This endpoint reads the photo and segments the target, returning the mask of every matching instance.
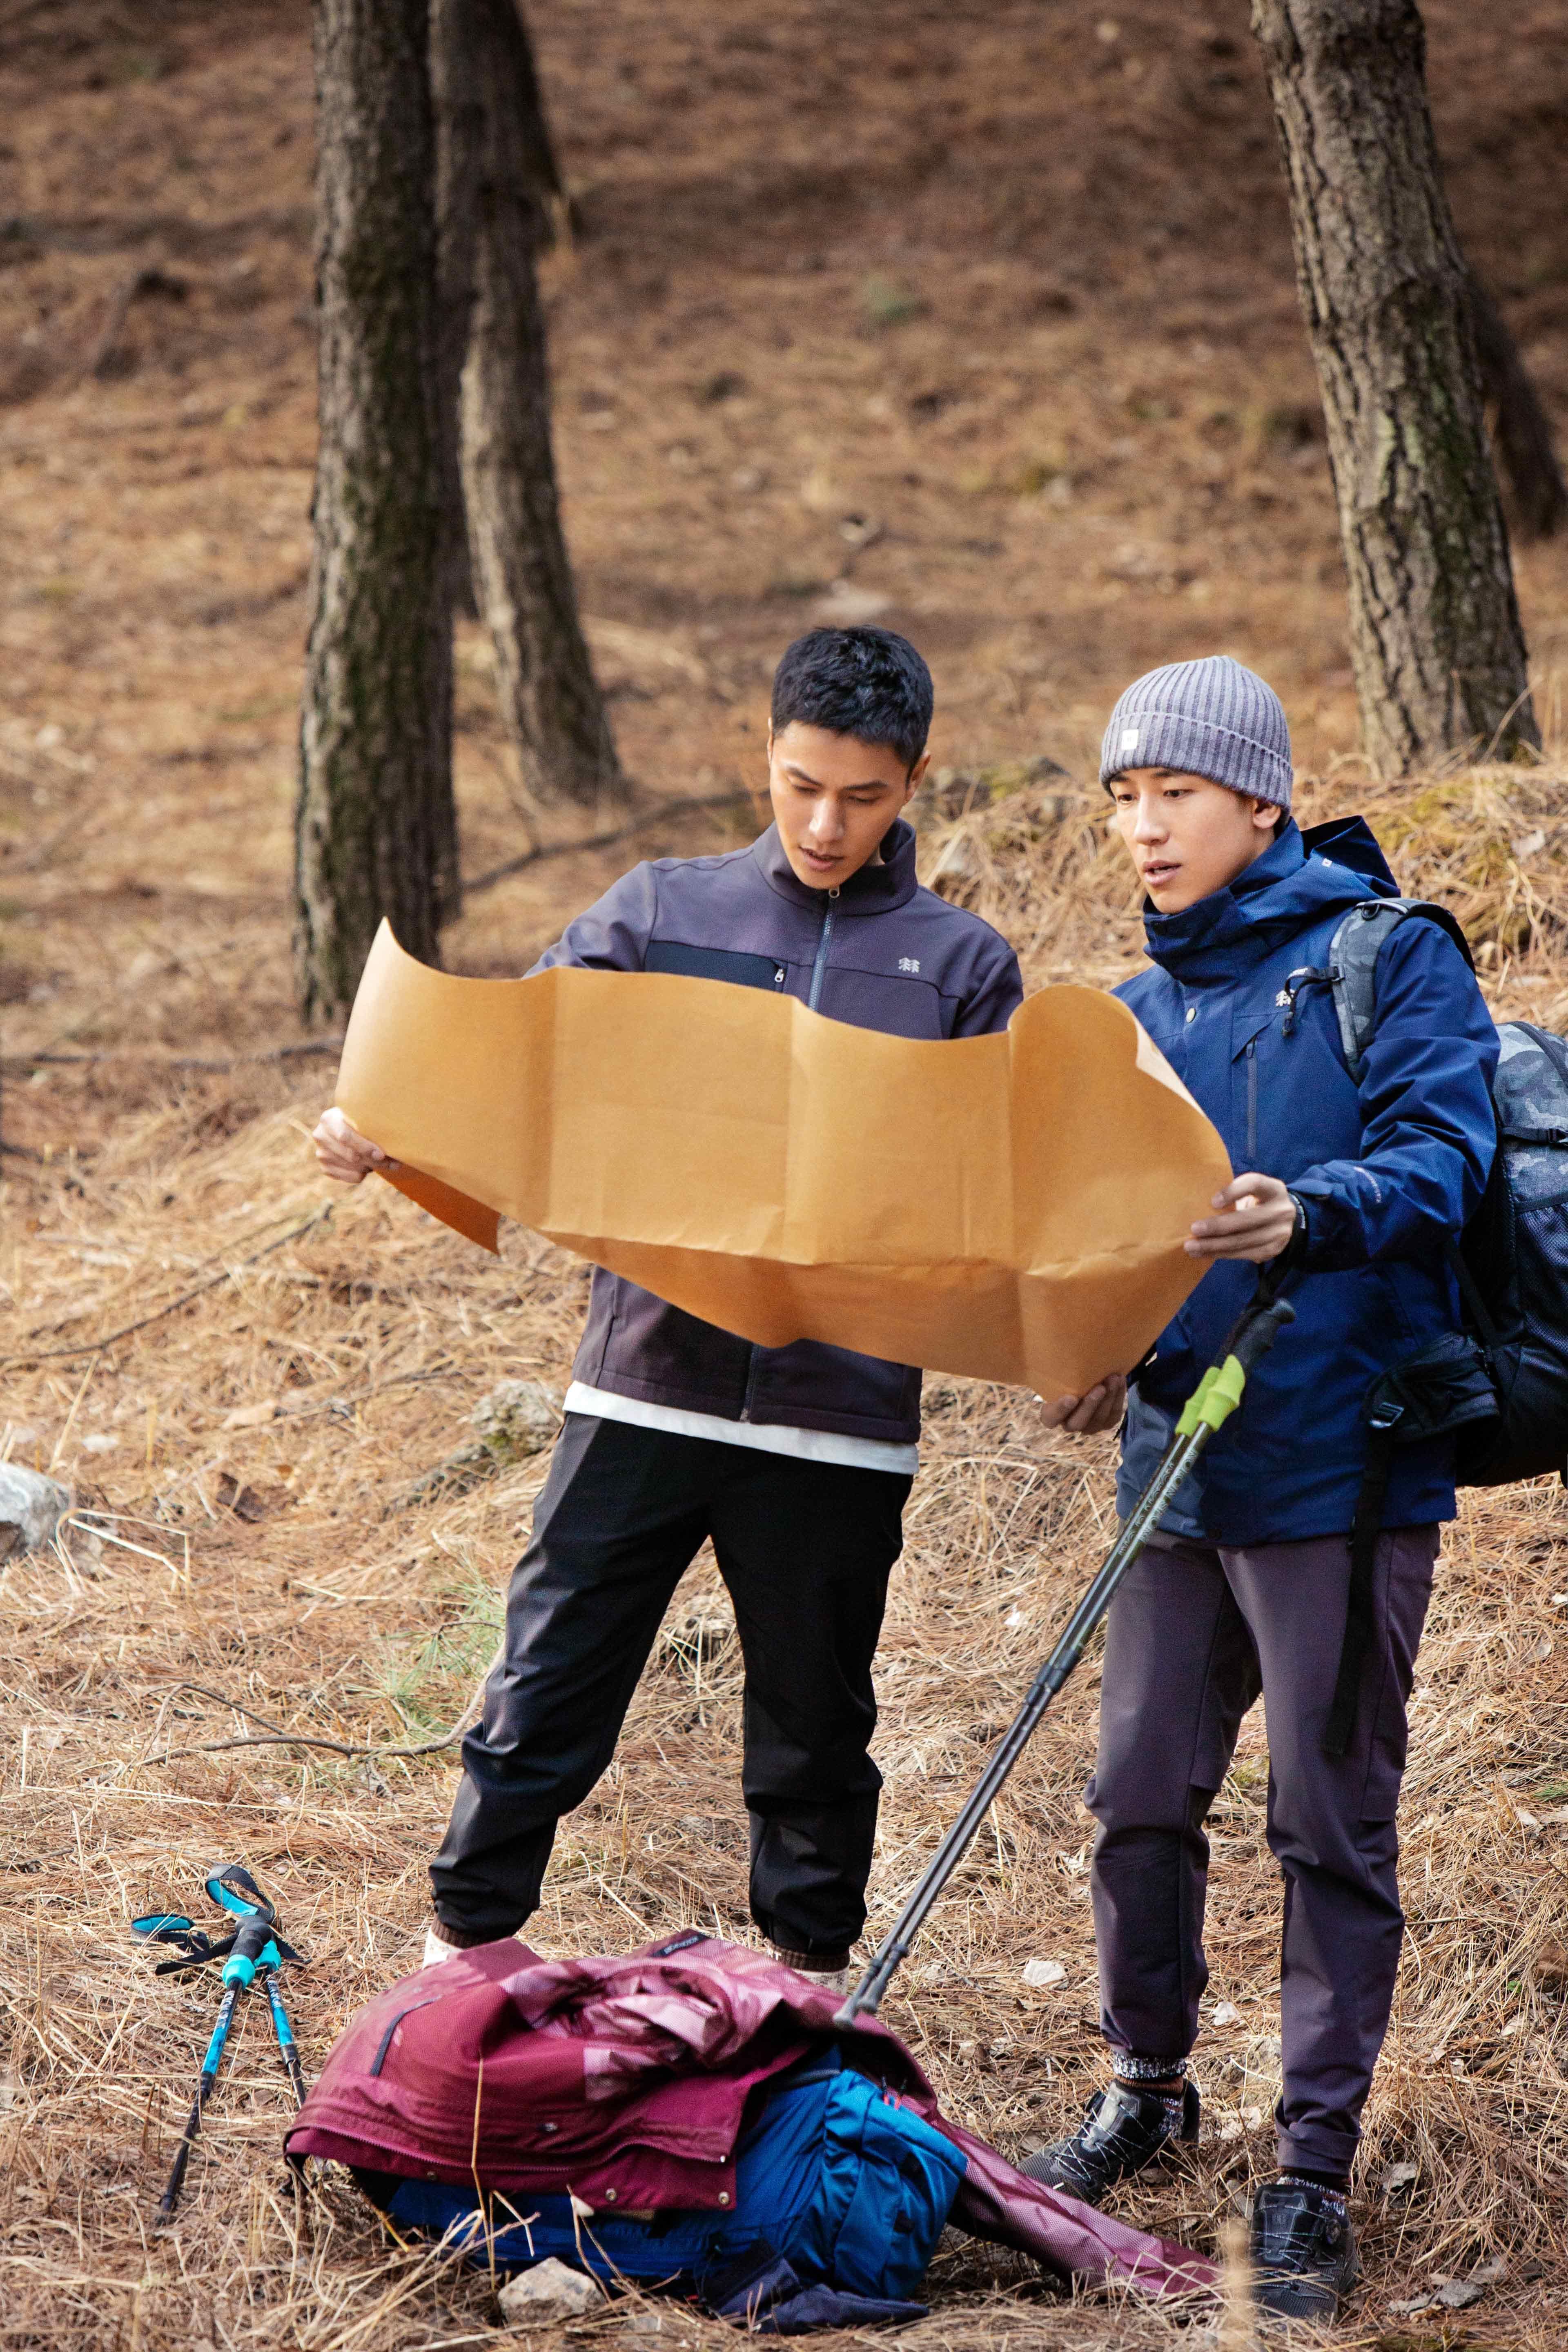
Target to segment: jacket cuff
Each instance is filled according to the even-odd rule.
[[[1287,1191],[1295,1211],[1295,1225],[1289,1242],[1272,1264],[1277,1278],[1299,1270],[1306,1265],[1311,1246],[1310,1223],[1307,1204],[1300,1195],[1292,1190]]]

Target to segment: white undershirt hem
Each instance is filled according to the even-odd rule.
[[[919,1444],[879,1441],[841,1433],[803,1429],[783,1424],[758,1424],[647,1402],[574,1381],[564,1398],[564,1411],[816,1463],[872,1469],[895,1475],[913,1475],[919,1465]]]

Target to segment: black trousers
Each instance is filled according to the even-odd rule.
[[[1098,1760],[1085,1800],[1100,1824],[1091,1876],[1104,2032],[1113,2047],[1171,2060],[1193,2049],[1207,1974],[1203,1938],[1208,1845],[1202,1825],[1231,1761],[1242,1717],[1262,1692],[1269,1756],[1266,1836],[1285,1879],[1279,1988],[1283,2089],[1275,2115],[1280,2166],[1348,2170],[1392,2002],[1405,1920],[1398,1897],[1396,1812],[1406,1749],[1406,1710],[1440,1530],[1423,1525],[1384,1532],[1376,1548],[1373,1624],[1352,1740],[1342,1758],[1322,1754],[1349,1601],[1349,1539],[1338,1536],[1234,1549],[1162,1542],[1145,1547],[1116,1595],[1108,1618]]]
[[[845,1951],[861,1933],[881,1778],[867,1751],[877,1717],[870,1673],[910,1479],[878,1470],[809,1463],[750,1448],[568,1414],[508,1599],[505,1658],[489,1680],[480,1726],[463,1741],[464,1779],[431,1874],[437,1915],[447,1927],[500,1937],[519,1927],[536,1907],[558,1817],[584,1800],[610,1761],[629,1701],[679,1579],[710,1536],[732,1602],[745,1667],[742,1789],[752,1824],[752,1913],[763,1933],[790,1951]]]

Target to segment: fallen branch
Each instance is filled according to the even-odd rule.
[[[192,1056],[166,1057],[115,1049],[89,1053],[66,1053],[46,1050],[0,1059],[0,1070],[22,1072],[43,1066],[80,1066],[125,1062],[152,1069],[221,1073],[240,1067],[339,1053],[344,1041],[341,1034],[319,1040],[294,1044],[270,1050],[220,1058]]]
[[[0,1359],[0,1369],[11,1369],[48,1360],[62,1360],[94,1354],[165,1318],[195,1298],[234,1278],[240,1272],[331,1218],[333,1205],[330,1202],[297,1226],[244,1259],[182,1294],[148,1315],[89,1341],[73,1347],[25,1352]]]
[[[503,1655],[503,1643],[495,1652],[460,1717],[451,1729],[437,1738],[416,1745],[352,1744],[321,1736],[291,1733],[228,1695],[189,1683],[179,1683],[164,1696],[164,1708],[181,1695],[199,1696],[233,1709],[249,1720],[266,1726],[264,1734],[242,1736],[142,1759],[134,1769],[150,1765],[162,1766],[210,1754],[227,1752],[239,1748],[287,1745],[320,1749],[349,1759],[415,1759],[448,1749],[464,1735],[481,1708],[486,1683]]]
[[[462,1367],[450,1362],[429,1369],[392,1376],[359,1391],[334,1394],[321,1402],[304,1402],[297,1406],[279,1406],[274,1418],[279,1422],[301,1420],[331,1412],[351,1417],[360,1405],[393,1389],[462,1376]]]
[[[201,1276],[208,1267],[232,1265],[232,1249],[270,1233],[298,1213],[299,1202],[294,1201],[288,1210],[267,1218],[246,1234],[234,1237],[226,1253],[221,1249],[211,1252],[206,1257],[190,1262],[183,1270],[190,1276]],[[96,1309],[89,1305],[46,1323],[31,1327],[19,1336],[29,1342],[45,1339],[56,1339],[58,1335],[89,1318]],[[165,1262],[163,1270],[170,1273],[174,1269]]]
[[[750,803],[754,796],[742,788],[718,794],[684,797],[658,803],[626,824],[595,835],[566,840],[535,847],[477,877],[464,878],[462,887],[465,895],[484,891],[537,863],[563,856],[614,846],[665,818],[706,810]]]

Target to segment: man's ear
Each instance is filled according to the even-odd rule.
[[[902,805],[906,805],[924,779],[930,765],[931,754],[929,751],[923,752],[910,771],[904,790]]]
[[[1256,827],[1277,835],[1286,819],[1287,813],[1276,803],[1252,796],[1252,822]]]

